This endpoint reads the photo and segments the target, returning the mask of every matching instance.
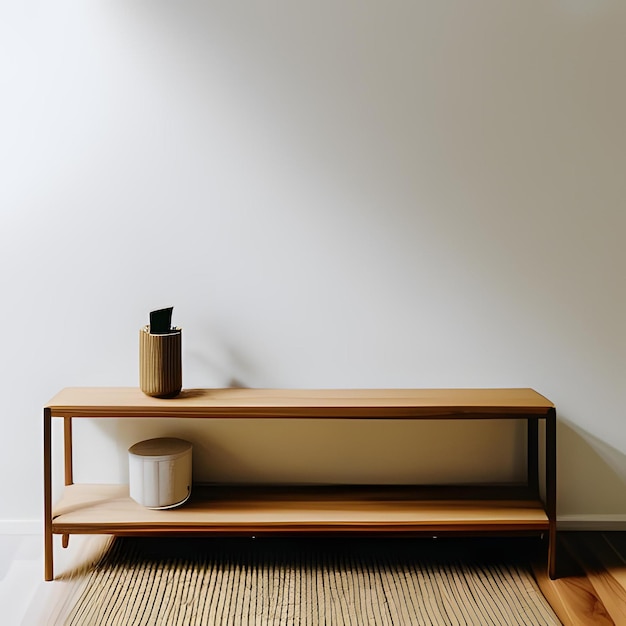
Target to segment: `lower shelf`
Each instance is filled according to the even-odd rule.
[[[52,532],[58,534],[114,534],[118,535],[149,534],[278,534],[307,533],[315,534],[372,533],[474,533],[491,532],[514,533],[543,532],[549,529],[548,518],[541,502],[533,499],[506,499],[480,496],[491,492],[476,490],[477,499],[441,499],[437,497],[417,497],[418,489],[398,487],[308,487],[294,486],[287,488],[264,487],[194,486],[192,496],[186,504],[178,508],[166,510],[149,510],[130,499],[127,485],[78,485],[68,485],[53,512]],[[432,489],[427,494],[446,493]]]

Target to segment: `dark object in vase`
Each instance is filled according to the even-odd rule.
[[[169,307],[150,312],[150,320],[149,333],[158,335],[165,334],[172,332],[171,320],[172,316],[173,307]]]

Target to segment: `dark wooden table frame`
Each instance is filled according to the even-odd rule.
[[[72,439],[72,418],[163,417],[236,418],[423,419],[521,419],[527,422],[527,480],[525,488],[535,499],[540,500],[540,478],[539,465],[541,448],[539,422],[544,421],[545,472],[544,476],[545,496],[543,506],[547,519],[547,567],[550,578],[556,579],[556,410],[550,402],[532,390],[361,390],[357,391],[206,390],[185,391],[179,400],[159,400],[145,397],[134,389],[78,388],[62,390],[43,410],[44,510],[44,577],[48,581],[53,579],[53,534],[61,534],[63,547],[68,546],[69,532],[55,528],[52,500],[52,417],[61,417],[64,423],[64,464],[65,486],[73,485]],[[91,529],[80,529],[75,532],[112,534],[104,526]],[[489,529],[474,528],[471,532],[457,532],[449,534],[473,534],[490,533]],[[165,534],[180,534],[180,529],[159,528]],[[421,534],[417,526],[413,532],[404,530],[402,534]],[[142,528],[124,533],[142,535]],[[508,534],[506,529],[496,529],[495,534]],[[203,528],[187,529],[198,535]],[[202,534],[213,534],[208,527]],[[519,527],[511,534],[522,534]],[[521,392],[520,400],[514,392]],[[506,392],[512,393],[512,402]]]

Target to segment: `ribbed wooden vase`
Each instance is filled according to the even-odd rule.
[[[139,331],[140,365],[140,386],[142,391],[149,396],[161,398],[171,398],[176,396],[182,389],[181,340],[182,330],[178,328],[167,334],[151,334],[147,325]]]

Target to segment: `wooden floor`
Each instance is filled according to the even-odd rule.
[[[565,626],[626,626],[626,532],[559,532],[558,559],[559,579],[552,581],[547,578],[545,565],[540,559],[536,562],[535,575],[542,591],[557,615]]]

